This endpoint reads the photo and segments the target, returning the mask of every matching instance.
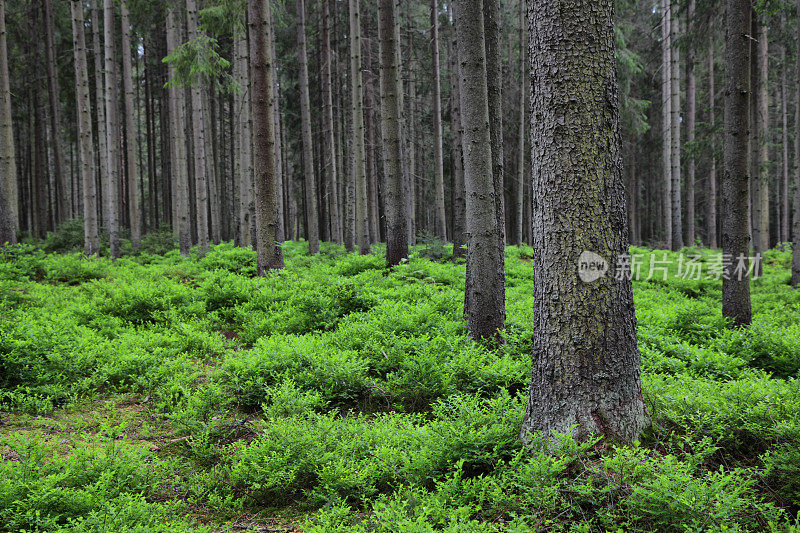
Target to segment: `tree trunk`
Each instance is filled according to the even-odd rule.
[[[687,33],[688,38],[687,49],[687,138],[688,149],[687,153],[686,198],[686,237],[685,242],[690,246],[694,244],[696,239],[695,224],[695,148],[696,98],[695,61],[695,0],[689,0],[687,14]]]
[[[386,222],[387,234],[386,257],[388,266],[397,265],[408,256],[408,223],[403,172],[400,153],[401,131],[400,123],[402,102],[401,97],[402,88],[399,74],[400,46],[397,29],[399,23],[395,0],[379,0],[380,77],[381,105],[381,128],[384,151],[384,170],[386,185]]]
[[[671,116],[671,171],[672,213],[671,217],[672,223],[672,250],[678,250],[683,247],[682,220],[681,166],[680,157],[681,152],[680,89],[680,54],[678,45],[679,33],[679,25],[678,10],[674,4],[671,8],[671,23],[670,28],[671,36],[670,43],[672,48],[670,53],[671,75],[671,104],[670,108]]]
[[[432,52],[433,68],[433,111],[434,133],[434,169],[435,203],[434,234],[443,241],[447,241],[444,183],[443,158],[443,139],[441,113],[441,91],[440,68],[439,39],[438,4],[437,0],[431,0]]]
[[[69,200],[70,194],[63,166],[63,151],[61,133],[61,125],[59,96],[60,92],[57,71],[55,53],[56,46],[55,41],[55,30],[52,0],[43,0],[43,10],[45,26],[45,52],[47,67],[48,92],[49,96],[50,125],[52,133],[52,140],[53,166],[55,181],[55,220],[57,224],[65,221],[72,217]]]
[[[335,135],[333,113],[332,68],[331,42],[329,29],[330,19],[329,8],[330,0],[322,0],[322,37],[324,69],[323,97],[325,142],[324,150],[325,158],[325,173],[328,177],[328,183],[330,206],[331,238],[334,243],[341,244],[343,240],[342,224],[339,214],[339,197],[338,193],[339,179],[337,172]]]
[[[350,59],[352,130],[352,172],[355,191],[356,232],[359,248],[359,254],[364,255],[370,253],[369,217],[368,208],[364,131],[363,90],[363,72],[361,64],[361,26],[359,0],[350,0],[349,4],[350,26]]]
[[[451,25],[451,46],[449,50],[451,71],[451,120],[450,124],[453,138],[452,145],[452,190],[453,230],[452,234],[453,244],[453,262],[466,256],[465,246],[466,242],[465,230],[466,224],[465,189],[463,167],[462,135],[460,111],[460,98],[459,83],[460,77],[458,55],[458,46],[451,1],[449,5],[451,10],[450,19],[454,21]]]
[[[248,3],[249,13],[248,21],[250,38],[250,73],[252,93],[253,125],[253,160],[255,179],[257,273],[262,276],[271,270],[283,268],[284,264],[282,252],[278,238],[278,189],[275,165],[274,96],[274,66],[269,60],[271,55],[269,51],[272,29],[270,8],[267,0],[252,0]]]
[[[724,256],[732,259],[723,263],[725,274],[722,287],[722,298],[723,316],[732,319],[736,326],[749,325],[751,321],[751,310],[749,276],[735,273],[736,263],[741,259],[746,267],[749,262],[748,205],[749,188],[748,163],[748,145],[750,85],[750,55],[751,5],[749,0],[727,0],[727,19],[725,68],[724,151],[722,189],[722,248]]]
[[[795,95],[796,99],[795,114],[795,122],[794,157],[795,161],[794,170],[794,186],[792,214],[792,229],[793,251],[792,274],[791,283],[793,288],[797,289],[800,285],[800,89],[796,88]],[[796,58],[795,79],[800,81],[800,53],[796,53]],[[800,23],[797,26],[797,37],[798,49],[800,49]],[[797,0],[797,9],[800,13],[800,0]]]
[[[196,210],[198,253],[201,257],[208,251],[209,243],[208,196],[208,177],[206,149],[206,122],[203,90],[200,84],[204,82],[199,80],[191,86],[191,100],[194,176],[196,200]],[[194,39],[198,33],[197,0],[186,0],[187,23],[188,39]]]
[[[306,230],[309,246],[309,254],[313,255],[319,253],[319,228],[314,168],[310,108],[309,81],[307,61],[305,27],[305,13],[304,0],[296,0],[297,30],[297,53],[299,65],[299,79],[303,157],[305,192],[305,205],[307,224]]]
[[[493,173],[496,161],[493,157],[490,121],[490,98],[487,80],[487,48],[484,29],[484,6],[482,0],[460,0],[455,3],[458,46],[458,61],[460,65],[460,93],[466,203],[467,262],[468,278],[465,293],[465,308],[470,336],[474,339],[485,339],[495,342],[500,341],[505,318],[505,301],[503,256],[497,253],[502,234],[499,226],[496,207],[498,202]]]
[[[365,90],[365,100],[366,166],[369,201],[370,239],[372,243],[380,242],[380,233],[379,201],[375,141],[375,126],[374,81],[375,77],[372,59],[372,41],[369,37],[365,43],[366,53],[366,70],[367,74]]]
[[[517,166],[516,213],[516,244],[520,247],[523,243],[523,221],[524,213],[523,206],[524,202],[525,162],[525,129],[527,81],[525,66],[525,0],[519,0],[519,62],[520,82],[519,115]]]
[[[125,107],[125,125],[126,153],[128,193],[128,198],[130,217],[131,241],[133,248],[137,249],[142,236],[140,199],[139,188],[139,177],[136,165],[137,152],[139,149],[135,129],[138,122],[134,115],[134,101],[133,80],[131,68],[131,51],[129,15],[126,0],[120,3],[122,26],[122,49],[123,71],[123,84]]]
[[[170,149],[169,157],[171,161],[170,165],[173,188],[174,215],[176,223],[174,229],[178,236],[180,252],[184,257],[188,255],[191,247],[191,231],[189,201],[189,190],[184,121],[185,113],[184,90],[179,87],[173,87],[168,90]],[[172,53],[177,47],[180,41],[179,19],[174,8],[167,11],[167,43],[168,53]],[[171,76],[174,76],[174,66],[169,65]]]
[[[107,224],[109,233],[110,251],[112,257],[116,258],[120,256],[119,243],[119,155],[120,151],[119,140],[118,97],[118,90],[116,70],[116,59],[114,43],[115,38],[114,23],[114,0],[104,0],[104,36],[105,66],[104,70],[105,88],[106,142],[107,146],[106,163],[107,172],[108,206],[107,210],[109,217]]]
[[[640,358],[636,337],[636,322],[630,277],[609,272],[597,278],[583,263],[617,265],[617,259],[628,253],[624,187],[619,146],[619,110],[611,0],[565,0],[557,3],[535,2],[531,5],[530,61],[532,94],[532,122],[534,202],[534,307],[533,365],[530,395],[520,436],[528,444],[540,430],[545,438],[555,440],[553,432],[567,433],[580,440],[596,434],[628,442],[635,440],[649,423],[640,383]]]
[[[98,149],[96,156],[96,183],[99,187],[101,208],[99,210],[99,225],[104,226],[107,233],[109,216],[108,209],[109,204],[108,195],[108,183],[106,157],[108,157],[105,112],[104,87],[103,71],[104,63],[100,42],[101,20],[98,7],[100,0],[92,0],[91,5],[95,91],[95,102]]]
[[[17,243],[17,233],[19,229],[17,177],[16,162],[12,122],[11,99],[9,80],[4,0],[0,0],[0,246],[6,243],[13,245]]]
[[[251,222],[249,209],[252,184],[252,146],[250,124],[250,93],[248,40],[245,32],[235,38],[235,58],[238,76],[236,80],[239,86],[239,90],[236,94],[234,103],[236,122],[242,126],[236,129],[236,138],[237,154],[236,171],[237,195],[238,203],[237,207],[239,222],[237,243],[241,246],[249,246],[251,242]]]
[[[71,4],[74,50],[74,60],[76,87],[76,104],[79,134],[79,149],[80,171],[83,193],[84,233],[84,251],[86,255],[96,254],[99,250],[97,219],[97,201],[93,169],[94,159],[94,150],[92,130],[92,124],[84,26],[83,2],[78,0],[72,0]]]
[[[492,156],[492,172],[494,187],[495,210],[497,222],[498,239],[497,250],[502,266],[505,253],[505,220],[504,197],[504,164],[503,141],[503,114],[502,87],[503,79],[501,53],[501,33],[500,29],[501,19],[500,0],[483,0],[485,45],[486,49],[486,68],[488,99],[489,122]]]
[[[790,242],[789,224],[790,220],[789,209],[789,148],[788,125],[788,102],[789,94],[787,78],[787,58],[785,41],[780,43],[781,83],[780,87],[781,109],[781,157],[782,161],[781,170],[780,196],[779,242]],[[786,15],[782,12],[781,19],[781,33],[785,35],[786,25]]]
[[[717,248],[718,244],[717,237],[717,191],[716,158],[715,113],[715,91],[714,68],[714,39],[713,32],[709,30],[708,56],[709,96],[709,109],[710,139],[710,165],[707,188],[707,212],[706,216],[707,232],[707,242],[709,247],[713,248]]]
[[[751,151],[753,158],[751,162],[752,174],[752,202],[751,206],[753,247],[756,254],[762,254],[769,246],[769,194],[767,129],[768,125],[768,81],[767,36],[766,27],[753,11],[751,23],[754,41],[750,44],[754,54],[751,58],[753,69],[751,73],[752,108],[753,118],[751,143]],[[760,276],[760,262],[755,263],[756,274]]]
[[[671,156],[672,144],[671,135],[672,111],[671,113],[672,100],[671,51],[672,53],[671,38],[671,0],[661,0],[662,9],[661,20],[662,72],[662,152],[663,180],[663,218],[664,240],[665,246],[669,249],[673,248],[672,198],[672,161]]]

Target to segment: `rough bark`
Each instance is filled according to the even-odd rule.
[[[131,242],[134,249],[138,248],[142,233],[139,185],[139,176],[136,164],[136,157],[139,150],[138,141],[135,130],[137,121],[134,115],[134,98],[131,51],[129,14],[126,1],[122,1],[120,5],[122,30],[122,48],[123,82],[125,113],[126,162],[128,190],[128,200],[131,236]]]
[[[723,253],[734,261],[724,262],[725,274],[722,287],[722,300],[723,316],[729,318],[738,326],[751,324],[751,310],[749,276],[739,276],[734,272],[736,259],[742,256],[746,264],[749,251],[748,215],[749,178],[748,171],[748,143],[750,92],[750,38],[751,6],[749,0],[727,0],[727,17],[725,63],[724,152],[723,158],[721,243]]]
[[[339,177],[337,173],[336,150],[333,110],[332,69],[331,41],[329,28],[330,20],[329,8],[330,0],[322,0],[322,37],[324,69],[324,75],[323,92],[325,144],[324,152],[325,156],[325,169],[328,181],[330,208],[330,220],[332,241],[339,244],[343,242],[343,233],[340,215],[338,188]]]
[[[714,52],[714,41],[713,32],[709,31],[708,54],[709,111],[710,139],[710,164],[707,187],[707,205],[706,220],[707,242],[709,247],[714,248],[718,247],[717,232],[717,187],[716,164],[715,107]]]
[[[455,2],[458,46],[458,59],[460,66],[460,92],[463,154],[466,197],[466,223],[468,280],[465,291],[465,309],[468,319],[468,327],[471,338],[499,341],[505,318],[505,301],[503,256],[498,253],[498,244],[502,239],[496,210],[497,202],[493,169],[497,160],[493,157],[489,102],[490,98],[487,80],[487,49],[484,37],[484,6],[482,0],[459,0]]]
[[[451,27],[451,45],[449,50],[451,71],[451,93],[450,97],[451,113],[450,125],[453,138],[452,147],[452,183],[453,227],[452,237],[453,243],[453,261],[466,257],[465,215],[465,187],[464,183],[460,107],[460,98],[459,83],[460,79],[456,31],[453,23]],[[452,3],[448,3],[451,10],[450,17],[453,21]]]
[[[532,93],[531,129],[534,193],[534,307],[533,366],[530,396],[521,430],[522,441],[530,444],[536,431],[553,440],[553,432],[565,433],[581,440],[595,434],[628,442],[638,437],[649,421],[640,386],[640,358],[636,338],[636,323],[630,278],[610,272],[592,281],[580,279],[579,272],[587,250],[599,255],[613,266],[629,250],[619,135],[619,110],[611,0],[564,0],[558,3],[532,2],[529,7],[531,24],[529,49]]]
[[[672,250],[678,250],[683,247],[682,218],[682,208],[681,163],[680,159],[681,151],[680,92],[680,79],[681,75],[680,62],[680,54],[678,45],[679,33],[679,20],[678,15],[679,9],[674,4],[671,8],[672,19],[670,24],[671,46],[670,61],[671,69],[671,102],[670,106],[671,118],[671,132],[670,136],[671,144],[670,158],[671,162],[672,224]]]
[[[91,112],[84,26],[83,2],[76,0],[71,0],[72,25],[74,49],[73,48],[76,88],[76,103],[79,138],[78,142],[84,223],[84,251],[87,256],[99,252],[97,217],[97,199],[93,168],[95,155],[93,141]]]
[[[689,0],[687,12],[687,80],[686,96],[687,100],[687,122],[686,126],[688,150],[687,157],[687,170],[685,187],[686,191],[686,207],[685,242],[689,245],[693,245],[696,239],[695,220],[695,145],[696,100],[695,53],[695,0]]]
[[[5,0],[0,0],[0,246],[6,243],[17,244],[17,233],[19,229],[17,175],[12,119],[7,50],[5,16]]]
[[[497,252],[502,263],[505,253],[505,219],[504,196],[504,163],[503,140],[503,111],[502,88],[503,78],[501,53],[501,41],[502,37],[500,28],[501,20],[500,0],[483,0],[485,41],[486,53],[486,67],[489,120],[492,156],[492,173],[494,188],[495,211],[497,222],[498,239]]]
[[[306,46],[305,25],[305,13],[304,0],[296,0],[297,32],[297,52],[299,67],[299,80],[303,160],[303,169],[305,188],[305,206],[307,225],[306,229],[309,246],[309,254],[313,255],[319,253],[319,229],[316,188],[314,169],[310,108],[309,81]]]
[[[118,91],[115,56],[114,5],[114,0],[104,0],[104,60],[106,137],[107,152],[106,163],[108,215],[107,227],[109,232],[110,252],[113,258],[120,256],[119,243],[119,202],[118,198],[119,184],[119,155],[120,151],[118,110]]]
[[[171,162],[170,167],[173,184],[173,195],[175,224],[174,228],[178,237],[180,253],[184,256],[188,256],[191,245],[191,231],[189,201],[189,190],[184,121],[185,112],[184,89],[173,87],[168,90],[170,149],[169,155]],[[173,8],[167,11],[167,50],[169,54],[176,49],[180,41],[179,18]],[[169,65],[170,73],[174,77],[174,66]]]
[[[431,0],[432,53],[433,69],[433,111],[434,133],[434,187],[435,203],[434,234],[443,241],[447,241],[445,204],[443,158],[443,139],[441,113],[441,88],[440,69],[439,36],[438,5],[437,0]]]
[[[272,270],[283,268],[284,264],[282,251],[278,238],[278,186],[275,166],[274,95],[274,66],[269,60],[271,55],[269,51],[272,29],[269,3],[265,0],[251,0],[248,4],[249,13],[248,22],[250,32],[250,73],[252,93],[253,125],[253,162],[255,178],[257,274],[263,275]]]
[[[380,80],[381,102],[381,129],[384,153],[384,168],[386,199],[386,224],[387,234],[386,257],[388,266],[397,265],[408,256],[408,225],[404,181],[400,152],[401,132],[400,122],[402,101],[401,97],[402,87],[399,75],[400,46],[397,29],[399,23],[395,0],[379,0]]]

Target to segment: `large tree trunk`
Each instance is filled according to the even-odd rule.
[[[695,0],[689,0],[687,14],[687,34],[688,38],[687,49],[687,122],[686,128],[687,132],[687,143],[689,147],[687,155],[686,196],[686,235],[685,242],[690,246],[694,244],[696,236],[695,225],[695,148],[696,96],[695,61]]]
[[[204,82],[199,80],[191,86],[191,101],[194,175],[196,202],[196,213],[198,248],[198,253],[201,257],[207,252],[209,245],[208,200],[208,174],[206,157],[206,122],[203,90],[199,84]],[[197,0],[186,0],[187,23],[188,39],[194,39],[198,33]]]
[[[441,91],[440,68],[439,39],[438,4],[437,0],[431,0],[432,51],[433,69],[434,78],[433,105],[434,139],[434,187],[435,203],[434,234],[443,241],[447,241],[444,185],[442,125],[441,114]]]
[[[331,0],[322,0],[322,37],[324,69],[323,97],[325,144],[324,148],[325,160],[325,172],[329,191],[330,209],[331,240],[340,245],[343,241],[343,233],[340,215],[338,188],[339,177],[337,173],[336,150],[333,110],[332,69],[331,41],[329,28],[330,22],[329,5]]]
[[[363,71],[361,63],[361,26],[359,0],[350,0],[349,4],[350,34],[350,62],[352,129],[352,172],[355,189],[355,207],[356,221],[355,225],[360,254],[364,255],[370,253],[369,217],[366,177],[365,143],[364,138],[363,83]]]
[[[6,243],[17,244],[17,233],[19,229],[17,177],[11,107],[11,96],[9,80],[4,1],[0,0],[0,246]]]
[[[661,0],[662,13],[661,18],[662,75],[662,141],[663,217],[664,243],[667,248],[672,249],[673,245],[672,201],[673,197],[672,190],[672,161],[671,157],[672,143],[671,137],[672,131],[671,125],[672,121],[671,104],[672,106],[671,45],[671,0]]]
[[[408,223],[403,172],[400,153],[401,131],[400,123],[402,102],[401,95],[402,89],[399,71],[400,46],[397,28],[399,24],[395,0],[379,0],[380,79],[381,103],[381,128],[384,152],[384,171],[386,186],[386,222],[387,234],[386,257],[388,266],[397,265],[408,256]]]
[[[681,165],[680,158],[681,152],[680,89],[680,79],[681,75],[680,62],[680,54],[678,45],[679,33],[679,26],[678,9],[674,4],[671,8],[670,44],[672,48],[670,53],[671,75],[671,103],[670,107],[671,117],[671,150],[670,154],[671,162],[672,222],[672,250],[678,250],[683,247],[682,218]]]
[[[84,26],[83,2],[79,0],[71,0],[71,7],[74,50],[74,62],[76,86],[76,103],[79,137],[78,146],[79,150],[80,172],[83,194],[84,234],[84,251],[87,256],[99,252],[97,217],[97,200],[93,169],[94,161],[94,150],[92,130],[92,124]]]
[[[269,61],[270,55],[269,51],[272,29],[269,3],[265,0],[252,0],[248,3],[249,11],[248,23],[250,32],[250,73],[252,93],[253,123],[253,159],[255,180],[257,269],[258,275],[263,275],[271,270],[283,268],[284,264],[282,252],[278,238],[278,189],[275,165],[274,96],[274,65]]]
[[[787,58],[785,42],[781,42],[780,47],[781,83],[780,87],[781,109],[781,166],[780,197],[779,242],[789,242],[791,238],[789,230],[790,217],[789,212],[789,148],[788,125],[788,102],[789,94],[787,78],[788,65],[786,64]],[[782,12],[781,19],[781,33],[785,35],[786,25],[786,15]]]
[[[181,255],[188,256],[191,246],[191,228],[189,202],[189,190],[185,135],[185,105],[183,88],[177,88],[173,87],[168,90],[170,149],[169,157],[171,161],[170,167],[173,186],[173,207],[175,222],[174,229],[177,233]],[[167,11],[167,52],[171,53],[176,50],[180,41],[179,16],[173,8]],[[171,76],[174,76],[174,66],[169,65]]]
[[[749,179],[748,174],[748,145],[750,85],[750,55],[751,5],[749,0],[727,0],[727,22],[725,67],[724,152],[722,188],[722,251],[732,261],[725,261],[722,294],[723,316],[732,319],[736,326],[749,325],[751,321],[751,310],[749,276],[734,272],[740,258],[747,267],[749,250],[748,213]]]
[[[717,187],[716,162],[715,110],[714,56],[714,41],[713,32],[709,30],[708,54],[709,110],[710,140],[710,164],[707,187],[707,207],[706,218],[707,242],[709,247],[714,248],[718,247],[717,234]]]
[[[649,422],[640,386],[640,356],[637,346],[632,284],[626,272],[606,272],[597,279],[584,263],[617,265],[617,259],[628,253],[624,185],[619,145],[619,109],[612,14],[613,0],[564,0],[558,3],[534,2],[531,6],[530,62],[532,94],[532,144],[534,196],[534,307],[533,366],[530,396],[521,430],[522,441],[531,443],[537,430],[553,440],[553,432],[565,433],[581,440],[595,434],[625,441],[636,439]]]
[[[63,151],[61,133],[61,125],[59,96],[60,92],[57,71],[55,53],[55,30],[52,0],[43,0],[43,9],[45,28],[45,52],[47,68],[47,74],[49,101],[49,116],[53,142],[51,147],[53,155],[52,167],[55,175],[55,220],[57,224],[63,222],[72,216],[69,199],[70,194],[63,166]]]
[[[136,165],[136,159],[139,148],[135,130],[137,121],[134,115],[134,99],[133,80],[131,68],[131,48],[129,14],[126,1],[122,1],[120,5],[121,13],[122,35],[123,83],[125,107],[125,125],[127,182],[128,186],[128,200],[131,235],[131,242],[134,249],[138,248],[142,233],[139,186],[139,176]]]
[[[465,185],[466,193],[467,281],[465,292],[465,308],[470,336],[475,339],[500,340],[505,318],[504,266],[503,257],[498,251],[502,236],[497,214],[497,192],[493,178],[498,158],[494,158],[490,122],[490,98],[487,80],[487,48],[484,29],[484,6],[482,0],[460,0],[455,3],[458,46],[458,59],[460,66],[460,93]]]
[[[108,206],[107,210],[109,218],[107,224],[109,233],[110,253],[115,258],[120,256],[119,241],[119,158],[120,148],[118,110],[118,90],[116,68],[116,59],[114,43],[115,38],[114,11],[114,0],[104,0],[104,36],[105,66],[104,70],[105,88],[106,142],[107,146],[106,163],[107,172]]]
[[[525,127],[527,82],[525,64],[525,0],[519,0],[519,61],[520,83],[519,111],[517,176],[516,199],[516,245],[520,247],[523,243],[524,192],[525,174]]]
[[[319,229],[316,188],[314,170],[310,107],[309,82],[306,47],[305,24],[305,13],[304,0],[296,0],[297,32],[297,52],[299,67],[299,80],[303,160],[305,191],[305,206],[307,225],[306,229],[309,246],[309,254],[313,255],[319,253]]]

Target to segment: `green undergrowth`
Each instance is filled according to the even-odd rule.
[[[721,280],[680,278],[677,254],[667,252],[669,276],[646,279],[650,259],[661,261],[665,252],[634,248],[644,265],[634,288],[643,370],[643,391],[654,425],[631,447],[562,437],[555,453],[546,453],[538,446],[523,451],[518,434],[528,394],[533,313],[532,249],[511,247],[506,252],[507,323],[504,346],[490,350],[468,339],[462,314],[465,265],[450,263],[452,249],[428,237],[402,265],[386,270],[381,245],[369,256],[347,255],[341,247],[323,243],[320,255],[308,258],[306,242],[285,243],[286,268],[265,278],[255,277],[255,253],[223,242],[204,256],[180,257],[168,232],[158,233],[117,261],[75,253],[69,227],[42,244],[25,244],[0,250],[0,528],[15,531],[194,531],[232,527],[248,515],[254,528],[275,524],[310,531],[574,531],[797,530],[800,493],[800,294],[789,286],[790,251],[768,251],[763,276],[752,283],[754,318],[752,328],[734,329],[720,316]],[[719,253],[695,248],[683,250],[710,269]]]

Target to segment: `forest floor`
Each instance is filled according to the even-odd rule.
[[[491,350],[470,341],[462,318],[464,265],[450,263],[450,248],[434,243],[415,247],[410,261],[387,271],[382,254],[358,257],[330,244],[311,259],[303,242],[285,244],[286,269],[267,278],[255,277],[255,253],[226,244],[216,246],[203,258],[182,256],[153,237],[140,252],[116,260],[82,256],[57,239],[0,251],[0,531],[505,531],[800,530],[800,292],[789,288],[791,253],[772,249],[765,258],[764,276],[752,281],[754,320],[750,329],[732,329],[720,315],[721,280],[713,279],[720,253],[694,247],[679,254],[635,248],[630,251],[643,265],[634,289],[643,371],[643,393],[654,424],[633,446],[621,446],[599,440],[582,443],[563,436],[555,454],[522,448],[518,435],[528,391],[533,317],[531,248],[507,248],[507,343]],[[688,258],[705,269],[700,280],[685,277]],[[669,267],[646,280],[651,258],[654,265]]]

